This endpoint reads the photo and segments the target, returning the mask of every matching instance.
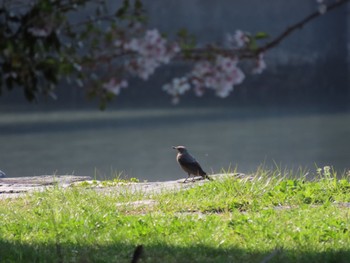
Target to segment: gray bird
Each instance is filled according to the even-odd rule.
[[[184,183],[190,178],[191,174],[194,176],[200,176],[204,179],[212,180],[203,170],[200,165],[193,156],[190,155],[187,150],[184,146],[173,146],[172,148],[177,150],[178,152],[176,159],[179,164],[184,171],[188,174],[188,176],[185,180]],[[193,176],[193,180],[194,182],[194,178]]]
[[[6,177],[6,174],[2,171],[0,169],[0,178]]]

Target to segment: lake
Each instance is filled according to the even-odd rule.
[[[330,165],[340,172],[350,169],[350,111],[334,112],[307,110],[307,111],[253,108],[249,109],[215,108],[174,108],[161,109],[110,110],[104,111],[92,110],[20,111],[0,110],[0,168],[10,177],[17,177],[50,174],[65,174],[86,175],[102,179],[111,178],[118,174],[128,177],[136,177],[142,180],[157,181],[182,178],[186,176],[175,161],[176,152],[171,147],[175,145],[185,145],[209,174],[235,168],[240,172],[248,173],[254,171],[263,164],[267,167],[277,166],[288,169],[306,168],[314,172],[319,167]]]

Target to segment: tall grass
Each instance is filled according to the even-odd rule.
[[[133,251],[136,246],[142,244],[145,250],[140,262],[265,262],[312,262],[347,262],[350,257],[349,213],[350,185],[348,176],[338,177],[328,168],[318,170],[317,179],[307,180],[307,174],[301,170],[296,172],[260,169],[250,176],[241,178],[226,175],[223,179],[212,181],[186,190],[152,193],[130,190],[127,185],[111,188],[108,192],[98,191],[82,186],[65,189],[58,187],[17,199],[0,201],[0,262],[130,262]],[[153,203],[134,202],[151,199]]]

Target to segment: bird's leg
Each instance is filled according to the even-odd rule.
[[[184,181],[183,183],[186,183],[190,176],[190,174],[188,174],[188,176]]]

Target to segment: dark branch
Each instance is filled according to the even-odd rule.
[[[255,51],[255,55],[266,51],[276,46],[284,39],[296,30],[301,28],[312,20],[323,15],[318,11],[311,14],[295,24],[289,27],[277,37],[272,41],[259,48]],[[350,0],[336,0],[335,3],[334,3],[327,5],[327,12],[328,12],[335,9],[340,6],[350,1]]]
[[[181,60],[182,59],[198,60],[203,59],[208,59],[213,58],[213,55],[221,55],[231,57],[237,57],[241,59],[251,59],[257,57],[259,54],[277,46],[283,40],[291,34],[298,29],[301,29],[305,25],[316,18],[323,15],[317,10],[300,21],[289,27],[278,36],[271,41],[262,46],[255,49],[250,49],[247,47],[243,49],[236,50],[232,49],[228,49],[216,47],[217,48],[210,47],[189,49],[184,51],[178,56],[176,58]],[[350,0],[335,0],[335,2],[331,4],[327,5],[327,13],[345,4],[350,1]]]

